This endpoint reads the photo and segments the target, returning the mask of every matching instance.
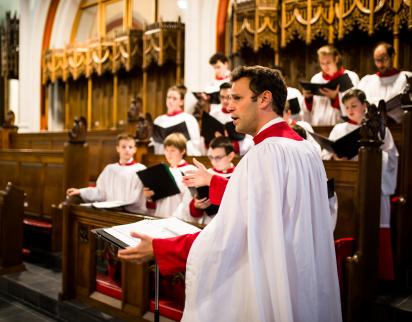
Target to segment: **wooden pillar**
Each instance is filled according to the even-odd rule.
[[[64,148],[64,167],[63,188],[65,192],[69,187],[74,187],[78,188],[83,187],[87,187],[89,183],[88,165],[89,153],[89,147],[87,143],[74,143],[66,142]]]
[[[5,190],[0,191],[0,274],[4,274],[21,271],[25,269],[22,256],[23,234],[24,195],[24,191],[10,184],[9,182]]]
[[[375,136],[363,137],[360,142],[361,146],[359,152],[359,192],[357,208],[359,218],[357,239],[357,250],[354,256],[350,257],[347,262],[347,274],[349,283],[348,287],[347,310],[346,314],[348,322],[357,322],[368,320],[365,316],[365,309],[376,294],[378,277],[378,255],[380,216],[381,179],[382,157],[382,153],[380,147],[382,143],[377,137],[377,132]],[[368,122],[362,126],[365,132],[370,131]],[[377,109],[373,104],[370,109]]]

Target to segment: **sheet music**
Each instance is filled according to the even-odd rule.
[[[135,223],[116,226],[109,228],[105,228],[104,231],[130,246],[135,246],[139,243],[139,239],[134,238],[130,236],[130,233],[134,231],[146,234],[155,238],[166,238],[179,236],[181,235],[195,233],[201,230],[200,229],[184,222],[175,217],[170,217],[170,218],[155,220],[143,220]]]

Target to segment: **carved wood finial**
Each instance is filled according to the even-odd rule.
[[[136,132],[135,137],[137,141],[144,142],[149,140],[153,133],[153,119],[150,113],[146,113],[145,115],[141,114],[139,115],[136,126]]]
[[[363,121],[362,120],[361,135],[361,146],[369,145],[378,144],[380,145],[385,136],[386,127],[385,116],[386,104],[382,99],[377,106],[373,104],[369,106],[367,112]]]
[[[407,84],[403,92],[403,94],[401,98],[402,106],[402,108],[407,109],[411,109],[412,107],[412,76],[410,77],[409,77],[405,75],[407,83]]]
[[[87,132],[87,121],[85,117],[81,116],[78,120],[77,116],[74,120],[74,124],[72,129],[68,133],[69,139],[69,143],[74,144],[82,144],[86,142]]]

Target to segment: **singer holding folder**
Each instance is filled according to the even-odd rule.
[[[341,121],[341,115],[345,116],[345,112],[343,110],[343,105],[341,101],[342,94],[339,85],[334,89],[322,88],[319,91],[321,95],[313,95],[313,93],[304,89],[303,92],[305,98],[304,111],[304,120],[314,126],[325,125],[334,125]],[[359,77],[355,72],[345,69],[342,65],[342,59],[340,54],[337,49],[329,45],[327,45],[322,47],[317,51],[319,63],[322,71],[314,75],[311,79],[311,83],[326,83],[335,79],[341,76],[345,73],[349,75],[353,85],[356,87],[359,81]]]
[[[342,321],[335,252],[329,212],[326,174],[321,160],[313,144],[301,138],[281,118],[286,98],[286,86],[278,71],[260,66],[247,67],[243,66],[234,70],[232,74],[232,88],[229,109],[237,131],[254,136],[254,145],[239,163],[227,184],[217,215],[200,233],[168,239],[155,239],[135,232],[134,237],[142,238],[138,245],[118,252],[120,258],[132,260],[155,256],[162,275],[178,271],[186,271],[186,298],[182,322],[273,321],[291,322],[316,321]],[[215,189],[217,181],[223,183],[226,179],[210,175],[202,164],[195,163],[200,169],[196,172],[189,173],[183,178],[188,186],[200,186],[210,179],[210,190]]]

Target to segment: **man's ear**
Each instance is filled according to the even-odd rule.
[[[272,104],[273,100],[272,94],[270,91],[266,90],[265,91],[261,93],[259,98],[258,99],[259,105],[264,108]]]

